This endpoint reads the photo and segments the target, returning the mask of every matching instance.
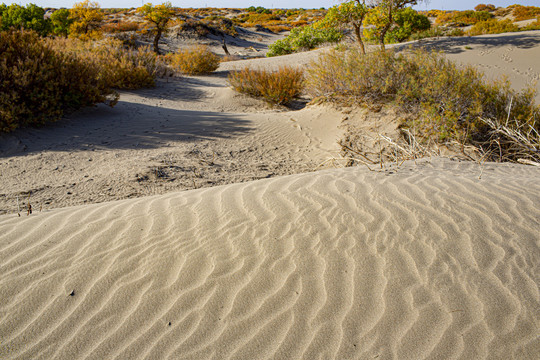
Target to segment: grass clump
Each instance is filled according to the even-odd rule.
[[[510,130],[529,129],[531,133],[540,133],[540,107],[534,104],[535,91],[530,87],[519,93],[511,89],[509,81],[505,79],[493,82],[487,82],[480,71],[471,66],[459,66],[436,53],[423,50],[416,50],[409,53],[377,52],[362,56],[354,49],[346,53],[330,52],[320,57],[307,72],[308,91],[314,96],[321,96],[333,101],[342,102],[355,102],[365,105],[381,104],[392,102],[411,115],[404,125],[427,137],[443,142],[471,143],[485,151],[495,153],[502,159],[511,160],[518,156],[511,146],[504,146],[505,141],[495,140],[493,129],[488,123],[503,124]]]
[[[231,72],[228,79],[231,86],[237,91],[253,97],[261,98],[272,104],[283,105],[287,104],[300,95],[303,89],[303,71],[290,67],[284,66],[275,71],[255,70],[248,68],[238,71]]]
[[[62,117],[65,111],[72,110],[102,102],[108,102],[112,107],[116,102],[119,96],[111,88],[109,82],[99,73],[99,68],[90,62],[81,61],[77,56],[57,51],[48,43],[42,39],[33,31],[0,31],[0,132],[9,132],[23,126],[40,125],[58,120]]]
[[[219,67],[220,61],[219,56],[213,53],[205,46],[194,46],[183,50],[179,50],[176,54],[168,55],[167,59],[172,67],[175,70],[188,75],[197,75],[208,74],[214,71]]]

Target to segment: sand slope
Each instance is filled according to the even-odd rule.
[[[382,172],[371,172],[363,168],[331,170],[143,198],[61,209],[19,217],[12,215],[0,216],[0,359],[113,359],[332,359],[535,359],[540,353],[540,297],[539,290],[540,170],[534,167],[487,164],[483,170],[477,164],[437,159]]]

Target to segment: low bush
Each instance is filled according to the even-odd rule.
[[[496,149],[499,153],[504,152],[507,160],[514,156],[508,153],[509,148],[501,148],[501,143],[493,142],[493,133],[482,119],[490,119],[498,123],[511,119],[510,129],[530,128],[540,133],[540,107],[534,104],[535,91],[530,87],[519,93],[511,89],[509,81],[503,80],[492,82],[485,81],[481,72],[471,66],[459,66],[436,53],[417,50],[407,54],[400,54],[377,52],[362,56],[355,50],[344,53],[330,52],[322,56],[312,64],[307,73],[308,92],[317,97],[322,96],[332,101],[358,102],[367,105],[393,102],[403,110],[413,114],[405,125],[428,137],[436,138],[440,141],[450,141],[469,142],[481,147],[488,152]]]
[[[94,42],[83,41],[79,39],[74,38],[70,39],[53,39],[47,40],[49,46],[57,51],[77,57],[82,63],[92,64],[99,69],[99,75],[111,88],[126,89],[135,89],[155,86],[154,78],[158,76],[164,76],[166,73],[165,64],[162,63],[154,52],[148,47],[144,47],[137,49],[128,49],[123,47],[122,41],[113,39],[108,39],[100,41]]]
[[[312,49],[324,43],[334,43],[339,41],[343,38],[343,33],[333,28],[319,28],[311,25],[292,29],[290,34],[285,38],[277,41],[269,46],[269,50],[266,56],[270,57],[284,55],[296,52],[308,50]]]
[[[219,67],[220,61],[219,56],[213,53],[205,46],[194,46],[184,50],[180,50],[175,54],[169,55],[167,58],[173,69],[182,73],[190,75],[197,75],[208,74],[214,71]]]
[[[412,34],[410,38],[412,40],[420,40],[426,38],[430,38],[446,36],[464,36],[465,32],[461,29],[457,28],[449,28],[438,26],[436,26],[424,31],[420,31]]]
[[[135,22],[127,21],[118,21],[120,22],[112,23],[106,23],[101,26],[101,31],[104,33],[116,33],[132,31],[136,31],[140,29],[140,24]]]
[[[531,6],[513,5],[509,8],[512,8],[512,15],[514,16],[514,20],[517,21],[533,19],[539,16],[540,16],[540,7]]]
[[[108,82],[101,76],[99,68],[90,62],[84,62],[75,56],[55,50],[34,32],[28,31],[6,31],[0,33],[0,131],[9,132],[23,126],[40,125],[58,120],[62,117],[65,111],[79,108],[101,102],[108,102],[112,107],[116,102],[119,96],[110,87]]]
[[[289,67],[280,67],[277,71],[253,70],[248,68],[238,71],[231,72],[228,79],[231,86],[237,91],[254,97],[261,98],[272,104],[288,104],[293,99],[299,96],[303,89],[303,71],[301,70]]]
[[[406,8],[396,12],[394,19],[396,26],[386,34],[388,42],[401,42],[409,39],[413,33],[416,33],[429,30],[431,26],[431,24],[427,16],[421,14],[410,8]]]
[[[478,22],[488,20],[494,17],[494,15],[486,11],[479,11],[468,10],[464,11],[456,11],[445,13],[440,14],[436,19],[436,24],[439,25],[465,26],[472,25],[476,24]]]
[[[475,24],[467,33],[471,36],[490,34],[496,34],[510,32],[516,32],[520,30],[518,26],[514,24],[511,20],[507,19],[503,20],[491,19],[490,20],[482,21]]]

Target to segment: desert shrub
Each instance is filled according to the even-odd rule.
[[[229,84],[237,91],[254,97],[261,98],[272,104],[287,104],[293,99],[299,96],[303,89],[303,71],[298,69],[284,66],[275,71],[257,70],[246,68],[242,70],[231,72],[228,78]]]
[[[532,19],[536,18],[536,17],[540,16],[540,7],[531,6],[513,5],[512,8],[512,15],[514,16],[514,20],[517,21]]]
[[[394,102],[403,110],[415,115],[404,124],[423,134],[441,141],[456,140],[462,143],[468,141],[482,146],[486,149],[497,144],[489,141],[492,134],[482,119],[490,119],[504,123],[506,119],[513,119],[512,128],[530,127],[540,132],[540,107],[534,104],[535,91],[530,87],[519,93],[511,89],[509,81],[505,80],[490,82],[484,80],[483,73],[471,66],[459,66],[436,53],[417,50],[407,54],[395,54],[391,52],[377,52],[362,56],[356,51],[350,51],[346,53],[330,52],[321,56],[318,61],[312,64],[307,73],[308,92],[315,96],[322,96],[332,101],[344,101],[368,104]]]
[[[512,22],[512,21],[508,19],[504,20],[490,19],[491,20],[482,21],[477,23],[468,31],[468,35],[472,36],[488,34],[496,34],[508,32],[514,32],[519,31],[519,27]]]
[[[484,11],[479,11],[467,10],[465,11],[456,11],[440,14],[436,19],[436,24],[441,25],[464,26],[473,25],[478,22],[488,20],[494,17],[494,15],[488,12]]]
[[[525,31],[536,30],[540,30],[540,17],[538,17],[536,21],[520,29],[520,30]]]
[[[65,53],[74,56],[84,63],[93,64],[99,71],[100,78],[112,88],[125,89],[133,89],[151,87],[155,85],[154,80],[156,76],[163,76],[165,71],[163,63],[161,64],[156,54],[147,47],[142,47],[138,49],[128,49],[124,48],[120,40],[110,39],[94,42],[82,41],[78,39],[50,39],[47,43],[59,52]]]
[[[50,18],[51,24],[52,32],[56,35],[67,37],[69,34],[69,30],[71,25],[73,21],[70,16],[70,11],[67,9],[58,9],[52,13]]]
[[[113,23],[113,22],[103,24],[101,27],[101,31],[104,33],[118,33],[122,32],[135,31],[139,30],[140,26],[140,24],[135,22],[127,21],[121,21]]]
[[[397,26],[396,26],[387,33],[388,42],[399,42],[407,40],[414,33],[428,30],[432,26],[427,16],[420,14],[411,8],[405,8],[395,13],[394,20]]]
[[[491,4],[479,4],[473,9],[476,11],[483,11],[492,12],[496,10],[496,9],[495,5]]]
[[[266,55],[269,57],[283,55],[306,50],[312,49],[324,43],[334,43],[339,41],[343,38],[343,33],[333,28],[318,28],[314,26],[304,26],[306,27],[292,29],[290,34],[285,38],[277,41],[269,46],[269,50]]]
[[[80,61],[76,56],[56,51],[34,32],[26,31],[5,31],[0,33],[0,131],[7,132],[15,130],[19,127],[31,125],[40,125],[60,119],[66,110],[76,109],[101,102],[108,102],[113,106],[119,97],[108,85],[99,72],[99,68],[90,63]]]
[[[45,10],[44,9],[33,4],[29,4],[25,7],[15,4],[10,5],[0,4],[0,30],[7,30],[12,28],[17,30],[22,28],[24,29],[36,31],[40,36],[46,36],[50,31],[50,21],[44,19]]]
[[[208,74],[216,70],[219,66],[220,60],[219,56],[213,53],[205,46],[194,46],[183,50],[179,50],[176,54],[169,55],[168,59],[173,69],[185,74],[196,75]]]

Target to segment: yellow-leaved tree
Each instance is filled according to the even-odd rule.
[[[324,24],[330,26],[337,27],[350,24],[353,28],[358,43],[363,54],[365,54],[365,49],[362,37],[361,27],[369,10],[365,0],[350,0],[330,8],[323,21]]]
[[[155,53],[159,54],[159,41],[162,35],[166,32],[168,24],[170,20],[175,14],[174,10],[170,2],[166,2],[160,5],[155,5],[155,6],[150,3],[148,3],[137,9],[137,12],[142,15],[145,20],[153,26],[151,30],[154,34],[153,48]]]
[[[79,3],[75,3],[72,9],[70,9],[70,18],[73,22],[70,27],[70,34],[74,35],[74,36],[86,38],[95,36],[98,32],[99,27],[103,19],[103,14],[98,2],[92,2],[89,0],[85,0]]]

